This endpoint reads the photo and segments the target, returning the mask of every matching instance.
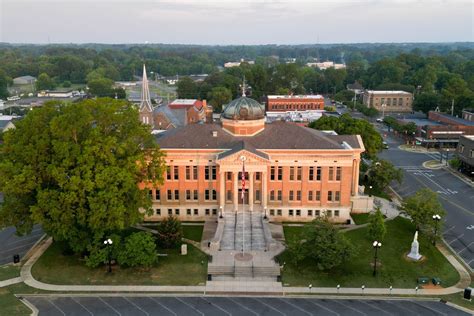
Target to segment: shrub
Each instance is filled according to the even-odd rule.
[[[153,237],[150,233],[144,232],[139,232],[129,235],[125,240],[125,242],[121,250],[118,255],[118,264],[130,267],[142,266],[146,267],[150,267],[155,263],[157,258],[155,241]]]
[[[170,215],[170,216],[162,221],[157,228],[158,234],[157,242],[160,247],[168,249],[177,247],[181,242],[182,236],[183,236],[181,224],[179,220],[175,217]]]

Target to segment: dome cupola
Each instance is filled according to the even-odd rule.
[[[265,110],[263,105],[252,99],[245,96],[239,98],[232,101],[226,105],[223,111],[222,116],[224,119],[245,121],[254,120],[259,120],[264,119],[265,115]]]

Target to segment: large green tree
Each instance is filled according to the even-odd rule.
[[[96,79],[92,79],[92,80],[88,82],[89,92],[93,95],[99,97],[114,97],[113,81],[109,79],[105,78],[98,78]]]
[[[32,111],[16,124],[16,129],[9,130],[4,135],[4,143],[0,150],[0,189],[4,194],[4,203],[0,210],[0,217],[3,225],[14,225],[20,233],[28,233],[35,222],[41,224],[44,230],[56,240],[65,240],[74,251],[88,250],[108,234],[128,227],[142,221],[143,215],[140,209],[150,211],[151,202],[146,193],[138,187],[138,183],[148,181],[156,185],[162,182],[164,163],[162,156],[148,127],[139,122],[137,110],[126,102],[109,99],[86,100],[79,103],[65,104],[54,102]]]
[[[119,253],[117,258],[120,265],[131,267],[142,266],[147,267],[151,267],[155,263],[157,259],[156,246],[154,238],[150,233],[144,232],[137,232],[128,236],[125,240],[123,247]]]
[[[402,211],[412,219],[410,220],[414,223],[418,230],[422,229],[431,232],[437,223],[433,219],[433,215],[439,215],[443,218],[446,212],[439,201],[437,193],[428,188],[423,188],[416,192],[415,194],[404,199],[402,205]]]
[[[232,100],[232,94],[230,90],[224,87],[214,87],[207,95],[209,102],[213,107],[214,112],[219,113],[222,111],[222,107],[226,104]]]
[[[48,74],[44,73],[43,73],[39,75],[37,80],[36,83],[36,89],[39,90],[49,90],[53,89],[55,85],[53,80],[50,78]]]
[[[0,99],[4,99],[8,97],[9,95],[7,87],[11,82],[11,78],[8,77],[5,72],[1,69],[0,70]]]
[[[397,168],[390,162],[386,160],[381,160],[376,159],[372,163],[367,172],[367,180],[366,187],[372,186],[372,192],[381,192],[385,190],[392,181],[396,181],[399,183],[401,183],[403,179],[403,174],[401,169]]]
[[[386,233],[386,229],[383,215],[380,207],[376,207],[375,212],[374,212],[369,215],[368,230],[368,237],[373,241],[379,241],[379,242],[383,241],[384,237]]]
[[[177,92],[178,98],[193,99],[197,98],[198,93],[198,89],[196,84],[191,78],[187,77],[182,77],[184,78],[180,78],[177,84]]]

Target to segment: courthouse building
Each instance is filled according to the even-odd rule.
[[[276,221],[309,221],[318,216],[326,216],[337,222],[344,222],[350,219],[350,211],[364,212],[371,208],[371,198],[359,194],[358,186],[360,155],[365,150],[360,135],[335,135],[285,122],[266,123],[264,106],[252,99],[242,96],[226,105],[222,114],[220,123],[192,124],[164,132],[156,136],[159,146],[166,154],[165,158],[167,167],[163,185],[157,188],[142,182],[141,188],[148,188],[153,202],[153,215],[146,220],[159,220],[170,215],[177,215],[182,221],[203,220],[218,216],[222,213],[248,211],[264,214]]]

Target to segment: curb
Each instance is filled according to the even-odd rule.
[[[25,300],[23,295],[19,295],[15,294],[14,296],[21,302],[26,306],[32,311],[31,315],[33,316],[37,316],[39,314],[39,310],[31,303],[29,301]]]
[[[474,187],[474,182],[468,179],[464,176],[460,174],[456,171],[454,170],[449,166],[444,166],[441,168],[449,172],[454,176],[468,185],[472,187]]]

